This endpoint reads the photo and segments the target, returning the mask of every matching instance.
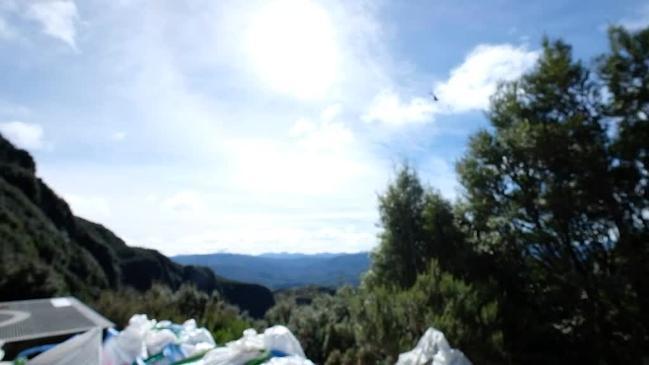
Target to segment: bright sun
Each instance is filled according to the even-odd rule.
[[[339,52],[335,32],[328,13],[318,4],[309,0],[276,0],[263,3],[263,7],[253,15],[246,39],[246,47],[255,71],[262,80],[275,90],[305,99],[313,99],[325,96],[337,78]]]

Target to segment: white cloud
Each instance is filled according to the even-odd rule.
[[[181,191],[170,196],[162,201],[162,206],[175,212],[186,214],[197,214],[205,210],[204,208],[203,199],[200,194],[194,191]]]
[[[432,156],[425,159],[417,166],[422,178],[433,187],[439,191],[446,199],[453,200],[457,197],[460,187],[452,164],[443,158],[436,156]]]
[[[180,2],[157,2],[148,7],[128,5],[113,16],[121,32],[113,32],[106,43],[116,48],[118,57],[99,61],[116,76],[106,81],[118,91],[120,100],[126,99],[129,107],[113,110],[137,110],[137,119],[108,132],[104,139],[114,132],[127,133],[123,148],[142,142],[172,157],[150,171],[144,164],[158,165],[159,160],[140,161],[137,156],[119,166],[84,167],[80,169],[43,166],[41,170],[49,182],[58,181],[65,189],[86,194],[102,190],[116,214],[101,222],[136,244],[159,249],[166,253],[230,250],[235,252],[298,251],[346,251],[371,248],[375,239],[375,215],[332,220],[309,218],[315,214],[348,216],[348,212],[366,209],[374,213],[375,192],[382,183],[375,162],[360,153],[363,147],[356,139],[350,124],[342,121],[344,109],[336,100],[350,100],[343,94],[316,100],[298,101],[293,94],[301,88],[296,83],[288,89],[268,84],[269,79],[251,80],[258,70],[248,65],[244,38],[236,37],[259,8],[267,5],[266,0],[255,2],[204,2],[200,10]],[[351,24],[336,14],[337,33]],[[340,229],[340,240],[335,240],[332,233],[319,233],[327,229]],[[337,86],[324,82],[318,86],[334,93]],[[299,67],[312,68],[316,78],[322,70],[300,63]],[[349,81],[349,85],[366,88],[368,83]],[[143,133],[133,127],[146,129],[146,141],[141,140]],[[351,70],[343,74],[355,76],[360,74]],[[305,92],[317,97],[316,89]],[[342,52],[350,47],[339,44]],[[353,32],[357,39],[363,35]]]
[[[15,40],[19,38],[19,34],[13,25],[9,23],[6,16],[17,11],[18,5],[14,0],[5,0],[0,2],[0,40],[10,41]]]
[[[350,146],[354,139],[354,134],[347,126],[340,122],[336,122],[325,119],[315,122],[305,118],[299,118],[289,131],[289,135],[293,137],[295,145],[307,151],[321,152],[326,154],[330,154],[336,152],[343,152],[342,150]]]
[[[376,197],[372,181],[362,180],[366,184],[360,189],[344,189],[329,194],[304,195],[299,190],[288,194],[250,192],[212,186],[212,179],[221,177],[205,171],[197,185],[194,178],[196,171],[190,168],[180,171],[161,166],[153,168],[141,167],[108,169],[104,166],[94,166],[81,170],[72,165],[39,165],[41,173],[51,187],[60,192],[71,191],[75,192],[70,201],[74,211],[84,217],[104,224],[130,244],[158,249],[169,255],[184,253],[201,253],[223,251],[255,254],[270,251],[311,252],[352,252],[371,249],[376,239],[378,213],[374,208]],[[173,190],[180,185],[185,186],[185,190]],[[67,200],[70,195],[62,194]]]
[[[341,104],[340,103],[336,103],[328,106],[321,112],[320,117],[323,121],[331,121],[338,117],[342,112],[343,109]]]
[[[79,18],[76,6],[73,0],[42,0],[33,2],[28,6],[26,14],[27,17],[35,20],[40,23],[44,33],[50,36],[58,39],[66,43],[76,50],[76,24]]]
[[[295,252],[299,246],[299,252],[308,253],[337,252],[356,252],[368,250],[368,242],[373,242],[377,234],[373,231],[367,231],[366,227],[360,227],[351,225],[333,226],[319,226],[303,227],[287,222],[266,217],[259,217],[259,219],[245,222],[236,222],[245,225],[247,229],[243,230],[230,226],[220,226],[215,229],[209,229],[174,238],[174,243],[159,238],[146,240],[158,247],[166,244],[170,247],[169,251],[175,254],[226,252],[257,254],[272,252]]]
[[[13,119],[15,118],[18,119],[24,118],[30,116],[32,113],[30,109],[22,105],[13,103],[6,100],[0,99],[0,118]]]
[[[365,122],[379,122],[389,125],[401,125],[413,123],[420,123],[432,121],[436,115],[461,113],[488,108],[490,96],[495,92],[499,82],[515,80],[534,65],[539,55],[538,51],[531,51],[522,46],[518,47],[508,44],[493,45],[483,44],[476,47],[470,52],[462,63],[451,71],[449,77],[446,81],[436,83],[433,89],[438,101],[434,101],[431,94],[424,97],[413,97],[405,101],[398,93],[391,89],[384,90],[374,97],[362,118]]]
[[[314,0],[272,0],[264,3],[249,20],[245,42],[251,65],[261,80],[274,89],[301,99],[321,98],[327,94],[339,75],[339,62],[340,52],[336,37],[334,25],[327,11]]]
[[[118,142],[124,141],[126,139],[127,135],[125,132],[121,131],[117,131],[110,135],[110,139],[113,141]]]
[[[392,125],[401,125],[409,123],[425,122],[430,120],[437,108],[431,100],[420,97],[415,97],[406,102],[401,100],[400,96],[393,91],[389,90],[384,90],[373,99],[367,111],[362,118],[365,122],[379,122]]]
[[[7,23],[7,22],[4,18],[0,16],[0,40],[12,40],[16,38],[17,37],[17,33],[16,32],[11,25]]]
[[[106,197],[92,194],[93,195],[66,193],[62,195],[66,201],[70,206],[74,214],[82,217],[100,222],[104,222],[106,220],[111,218],[111,209],[109,201]]]
[[[649,24],[649,3],[645,3],[632,17],[627,17],[622,19],[618,24],[624,27],[631,31],[637,31],[646,28]]]
[[[118,146],[126,152],[113,155],[108,163],[97,163],[95,154],[67,156],[65,161],[49,159],[38,167],[52,187],[90,197],[100,190],[114,215],[78,208],[136,244],[159,249],[166,253],[227,250],[238,252],[291,251],[350,251],[370,248],[376,242],[376,192],[383,188],[390,171],[389,163],[370,151],[376,141],[363,132],[371,128],[354,120],[378,90],[401,90],[392,80],[401,80],[402,69],[393,66],[384,50],[388,46],[370,2],[325,1],[311,0],[300,6],[316,23],[304,25],[322,41],[307,44],[303,34],[289,34],[272,42],[288,52],[278,56],[270,45],[264,50],[269,58],[253,61],[248,37],[251,24],[273,4],[293,4],[287,0],[216,1],[198,1],[193,3],[170,1],[141,6],[141,2],[107,3],[87,11],[88,24],[97,24],[88,40],[101,43],[104,47],[90,47],[82,56],[92,68],[92,82],[106,85],[106,119],[111,121],[90,137],[103,142],[125,140]],[[402,99],[397,102],[411,120],[429,112],[419,100]],[[293,24],[303,24],[306,20],[270,12],[272,16],[283,17]],[[256,31],[280,34],[289,26],[265,29],[261,26]],[[14,116],[4,120],[25,120],[29,118]],[[352,216],[357,211],[370,212],[360,217]],[[86,114],[83,119],[93,121],[98,117]],[[66,121],[81,118],[67,113]],[[341,217],[324,219],[315,215]],[[71,39],[78,41],[75,28]],[[279,62],[281,70],[271,66]],[[76,151],[85,151],[83,144]],[[305,77],[294,82],[293,77]]]
[[[19,147],[30,150],[37,150],[43,148],[43,128],[37,124],[18,121],[9,121],[0,123],[0,132],[8,139]]]
[[[232,161],[235,167],[234,180],[237,185],[253,192],[264,192],[315,195],[336,192],[366,176],[370,162],[359,154],[358,147],[354,143],[355,139],[352,131],[342,122],[299,118],[289,130],[287,139],[255,138],[248,138],[226,141]]]
[[[460,113],[474,110],[487,109],[489,105],[489,98],[496,90],[498,83],[502,81],[510,81],[519,77],[534,65],[539,55],[539,51],[531,51],[522,46],[516,47],[510,44],[490,45],[484,44],[478,46],[471,51],[462,64],[451,71],[449,79],[434,86],[434,93],[439,99],[440,111],[447,113]]]

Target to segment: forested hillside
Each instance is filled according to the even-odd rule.
[[[363,273],[369,268],[370,261],[368,252],[350,254],[321,254],[309,255],[301,254],[247,255],[222,253],[198,255],[186,255],[171,257],[176,263],[206,266],[212,269],[215,274],[229,279],[260,284],[273,289],[281,289],[314,285],[324,287],[335,288],[345,285],[357,286]]]
[[[83,297],[93,298],[98,296],[102,290],[129,287],[139,290],[148,290],[155,282],[174,289],[188,283],[207,293],[218,291],[225,298],[255,316],[263,315],[266,309],[273,305],[273,297],[269,290],[259,285],[240,283],[217,277],[209,268],[179,265],[155,250],[127,246],[120,238],[104,227],[73,215],[67,203],[53,192],[36,174],[36,165],[28,152],[16,148],[0,134],[0,300],[22,299],[70,294]]]

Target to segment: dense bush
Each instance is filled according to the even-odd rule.
[[[119,327],[125,326],[132,315],[140,313],[159,320],[170,320],[176,323],[183,323],[186,319],[194,318],[198,324],[210,330],[218,343],[223,343],[241,337],[243,330],[251,327],[253,323],[250,318],[241,314],[238,308],[224,302],[216,292],[211,295],[206,294],[189,285],[184,285],[175,292],[162,285],[156,284],[150,290],[142,292],[131,289],[127,289],[115,291],[103,291],[97,300],[91,301],[91,305],[98,311],[111,320]]]
[[[466,352],[476,363],[493,364],[502,363],[504,357],[502,345],[502,334],[499,329],[497,303],[488,292],[480,290],[440,269],[436,261],[432,259],[428,269],[418,276],[413,286],[405,290],[390,287],[378,286],[355,289],[347,287],[340,289],[335,295],[318,294],[309,305],[297,305],[291,295],[279,299],[276,305],[266,314],[267,324],[286,324],[300,340],[306,352],[314,361],[331,364],[341,364],[358,363],[362,364],[393,363],[399,353],[410,350],[428,327],[434,326],[447,334],[451,343]]]

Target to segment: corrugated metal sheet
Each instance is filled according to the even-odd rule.
[[[84,332],[94,328],[103,328],[114,327],[113,323],[109,321],[73,297],[4,302],[0,302],[0,340],[7,342],[12,342]]]

